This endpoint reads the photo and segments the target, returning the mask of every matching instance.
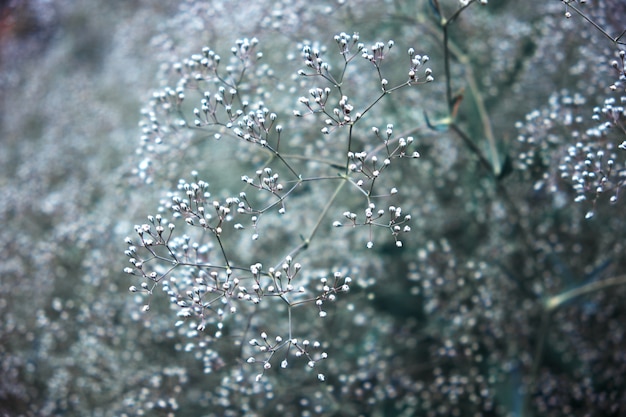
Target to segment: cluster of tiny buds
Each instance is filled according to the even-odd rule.
[[[248,344],[256,349],[265,356],[261,361],[254,356],[251,356],[245,361],[249,364],[262,363],[263,371],[254,378],[257,383],[263,378],[265,372],[271,369],[272,365],[271,361],[275,353],[282,349],[286,349],[289,353],[292,349],[296,352],[292,354],[297,358],[306,358],[308,368],[315,368],[317,362],[328,358],[328,354],[325,352],[313,355],[311,349],[319,350],[323,345],[318,341],[312,341],[305,339],[301,341],[296,338],[292,338],[284,339],[279,335],[271,340],[265,331],[260,333],[260,340],[256,338],[249,340]],[[280,368],[286,368],[290,365],[287,357],[280,362]],[[324,374],[319,373],[317,378],[321,381],[325,380]]]
[[[364,48],[364,44],[359,42],[359,33],[354,33],[353,35],[349,35],[343,32],[333,38],[337,43],[340,49],[341,54],[345,56],[349,53],[352,47],[356,46],[358,51],[362,51]]]
[[[411,231],[411,227],[407,224],[411,219],[411,215],[409,214],[402,216],[402,211],[401,207],[390,206],[389,210],[391,217],[389,225],[392,231],[392,235],[394,236],[396,247],[402,247],[403,245],[402,241],[398,239],[399,233],[408,233]]]
[[[266,190],[275,193],[279,192],[283,190],[283,185],[278,182],[279,174],[272,171],[273,170],[269,167],[256,171],[256,175],[259,183],[255,183],[252,179],[247,176],[242,176],[242,181],[256,188]]]
[[[306,107],[310,113],[323,112],[331,92],[331,88],[327,87],[323,89],[321,88],[313,88],[309,90],[309,93],[313,99],[314,107],[311,101],[308,97],[302,96],[298,98],[298,102]],[[293,114],[298,117],[303,116],[300,112],[294,109]]]
[[[348,168],[351,172],[360,173],[368,180],[372,180],[370,184],[373,187],[373,181],[381,175],[382,171],[388,168],[391,164],[393,158],[403,158],[407,156],[407,148],[413,141],[412,137],[398,139],[395,149],[388,146],[390,142],[390,138],[392,131],[392,125],[388,125],[387,132],[387,137],[383,139],[388,156],[380,158],[375,154],[371,155],[364,151],[358,152],[348,151],[347,156],[349,163]],[[359,179],[355,183],[359,188],[367,185],[364,179]],[[413,151],[411,155],[412,158],[420,158],[419,152]],[[380,137],[378,128],[373,128],[376,135]],[[367,193],[372,193],[370,189]]]
[[[253,52],[259,41],[256,37],[249,39],[247,38],[236,40],[236,46],[232,47],[231,50],[232,54],[238,58],[243,61],[247,60]],[[255,56],[258,59],[262,58],[263,54],[261,52],[257,52]]]
[[[626,129],[624,126],[624,121],[626,121],[626,109],[624,105],[626,102],[626,97],[620,97],[621,104],[617,104],[615,98],[606,98],[602,107],[597,107],[593,108],[594,114],[591,118],[596,121],[601,121],[601,117],[607,120],[598,127],[599,133],[601,133],[613,127],[619,128],[626,133]]]
[[[319,310],[319,317],[324,318],[327,316],[327,312],[322,309],[324,301],[328,301],[332,302],[336,300],[336,294],[340,292],[348,292],[350,289],[350,284],[353,280],[349,277],[344,278],[341,272],[335,272],[333,276],[335,280],[331,283],[326,276],[320,279],[322,293],[317,297],[315,303]]]
[[[217,112],[218,108],[223,108],[228,117],[228,122],[225,123],[226,127],[230,128],[235,120],[243,115],[249,103],[244,100],[241,105],[241,109],[233,110],[233,105],[238,93],[237,89],[232,87],[227,90],[224,86],[220,86],[217,92],[212,94],[210,91],[204,91],[203,97],[200,101],[200,108],[194,108],[193,112],[195,117],[194,126],[199,127],[219,123]],[[218,135],[216,139],[220,138]]]
[[[375,203],[370,203],[366,209],[364,214],[365,220],[359,223],[359,217],[356,213],[349,211],[344,211],[343,216],[349,221],[349,225],[354,227],[359,226],[376,226],[390,229],[395,241],[396,247],[403,247],[403,242],[397,238],[402,233],[410,233],[411,227],[407,224],[412,219],[410,214],[402,215],[402,207],[397,207],[392,205],[388,207],[388,211],[390,218],[388,224],[377,222],[386,215],[386,211],[382,209],[376,210]],[[345,224],[339,221],[333,221],[333,227],[343,227]],[[374,244],[371,238],[366,245],[368,249],[373,248]],[[391,189],[392,194],[398,193],[396,189]]]
[[[375,154],[368,158],[368,154],[365,152],[348,152],[348,159],[356,161],[359,163],[350,163],[349,166],[350,171],[362,173],[367,179],[374,179],[380,176],[381,172],[391,164],[391,160],[388,158],[383,159],[380,165],[378,163],[378,158]],[[356,185],[360,187],[364,185],[364,180],[357,180]],[[371,163],[371,167],[366,164],[366,158]]]
[[[184,86],[177,86],[175,90],[170,87],[166,87],[161,91],[157,91],[152,93],[153,100],[159,103],[164,110],[169,110],[173,108],[177,108],[183,102],[185,97],[184,90]],[[150,117],[151,121],[156,122],[154,118],[156,115],[153,113],[149,113],[148,116]],[[151,127],[153,130],[159,126],[152,125]],[[145,129],[142,133],[147,133]]]
[[[186,77],[190,76],[192,80],[199,81],[204,80],[211,76],[216,72],[222,58],[208,47],[204,47],[202,50],[202,54],[193,54],[190,58],[183,60],[183,63],[178,62],[173,64],[173,68],[181,77],[181,86],[185,84]]]
[[[407,156],[406,153],[406,148],[414,142],[414,138],[411,136],[406,137],[408,138],[401,137],[397,139],[398,143],[398,147],[392,152],[387,151],[390,157],[394,156],[403,157]],[[379,128],[374,126],[372,129],[373,133],[387,146],[390,142],[392,138],[393,132],[393,124],[387,124],[385,132],[385,137],[381,136]],[[419,158],[420,156],[419,152],[415,151],[411,155],[412,158]]]
[[[365,59],[371,62],[378,67],[385,57],[385,52],[393,48],[394,44],[395,44],[393,40],[389,40],[386,44],[382,42],[376,42],[370,49],[364,48],[361,49],[361,56]]]
[[[314,48],[309,45],[305,45],[302,50],[302,55],[304,59],[306,66],[310,68],[315,70],[316,74],[320,74],[328,72],[330,69],[330,65],[320,57],[322,52],[320,49]],[[301,70],[297,73],[302,76],[307,75],[303,70]]]
[[[409,79],[408,83],[410,84],[418,81],[418,70],[430,59],[428,55],[422,55],[416,54],[414,48],[409,48],[408,53],[410,60],[410,65],[408,73]],[[424,70],[425,82],[430,82],[434,81],[434,77],[432,75],[432,71],[429,67]]]
[[[612,205],[617,202],[619,190],[626,180],[624,176],[620,174],[615,179],[613,173],[615,170],[615,154],[607,150],[603,149],[596,150],[591,147],[580,142],[568,148],[567,154],[563,159],[563,163],[558,167],[562,178],[566,178],[573,182],[573,187],[576,192],[575,202],[584,202],[590,198],[594,206],[597,199],[604,193],[611,190],[615,193],[608,199]],[[585,217],[588,219],[594,216],[594,210],[588,211]]]
[[[409,137],[405,138],[401,138],[398,140],[398,144],[400,153],[400,156],[404,156],[406,147],[410,145],[413,141],[413,137]],[[412,158],[418,158],[420,157],[420,153],[418,151],[414,151],[410,154]]]
[[[134,230],[140,238],[141,244],[145,247],[164,244],[169,240],[175,227],[175,225],[163,219],[161,215],[157,214],[156,216],[148,215],[148,220],[150,224],[135,225]],[[136,251],[136,247],[128,236],[125,241],[130,245],[128,250],[126,251],[126,255],[132,258]],[[167,237],[165,233],[167,227],[168,232]]]
[[[354,109],[353,105],[348,103],[348,97],[344,95],[339,102],[339,108],[335,108],[333,111],[334,115],[339,118],[340,116],[344,123],[351,122],[352,118],[351,114]],[[357,119],[361,116],[357,113]]]

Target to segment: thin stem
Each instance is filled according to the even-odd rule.
[[[339,195],[343,187],[347,181],[345,177],[336,188],[333,194],[326,204],[321,213],[317,221],[309,235],[301,244],[289,253],[289,257],[290,256],[295,259],[298,254],[307,249],[310,243],[314,237],[327,213],[334,202]]]
[[[576,13],[593,26],[605,36],[609,39],[614,43],[623,44],[617,41],[623,36],[624,32],[618,37],[614,38],[600,26],[583,13],[583,12],[571,4],[571,1],[567,0],[562,0],[566,7],[570,8],[576,12]]]
[[[343,170],[345,167],[340,164],[340,163],[330,160],[314,156],[309,156],[297,154],[282,154],[283,158],[288,159],[300,160],[304,160],[308,162],[313,161],[321,163],[337,169]]]
[[[595,281],[570,290],[564,292],[558,295],[548,298],[545,302],[545,308],[549,311],[553,311],[555,310],[569,301],[577,297],[598,291],[609,287],[626,284],[626,275],[621,275],[619,276],[613,277],[600,281]]]
[[[355,125],[350,125],[348,137],[348,142],[346,155],[345,174],[346,175],[348,175],[349,171],[349,170],[350,158],[349,160],[348,155],[351,151],[352,141],[352,134],[353,126]]]
[[[449,38],[448,29],[451,23],[455,21],[462,12],[474,2],[474,0],[465,5],[461,7],[448,19],[441,17],[441,25],[443,32],[444,61],[445,68],[446,86],[446,94],[449,112],[450,116],[452,115],[452,107],[451,80],[449,58],[450,58],[449,47]]]
[[[320,226],[323,219],[339,194],[341,190],[347,181],[341,181],[339,185],[336,187],[335,191],[325,206],[308,238],[306,239],[307,245],[313,238],[317,232]]]
[[[466,71],[466,80],[469,86],[476,109],[478,111],[481,122],[483,128],[483,132],[489,145],[489,149],[491,156],[491,161],[492,169],[496,177],[500,176],[502,169],[502,164],[500,160],[499,154],[490,119],[488,112],[484,103],[483,96],[481,93],[474,76],[472,68],[467,57],[463,54],[458,56],[459,61],[463,64]]]
[[[448,28],[447,24],[442,26],[443,34],[444,58],[444,67],[446,83],[446,100],[448,108],[448,112],[450,117],[452,116],[452,100],[451,85],[450,62],[449,43],[448,32]]]
[[[449,128],[457,134],[463,141],[470,150],[478,157],[481,164],[491,173],[495,174],[493,167],[490,161],[484,156],[482,152],[474,142],[470,139],[468,135],[464,132],[453,122],[449,124]]]
[[[471,0],[466,4],[461,7],[454,12],[452,16],[451,16],[446,20],[445,21],[444,25],[447,26],[451,23],[458,18],[463,11],[476,1],[477,0]]]
[[[491,168],[497,178],[502,172],[502,164],[500,158],[489,115],[472,69],[470,60],[455,43],[450,40],[448,32],[448,27],[460,14],[464,10],[476,1],[473,0],[463,7],[459,8],[448,20],[442,17],[440,25],[443,32],[444,65],[445,69],[446,98],[448,106],[449,120],[452,120],[453,112],[452,84],[450,68],[450,58],[454,57],[463,65],[465,72],[465,79],[471,92],[471,95],[480,118],[483,131],[489,145],[489,149],[491,156]],[[435,38],[438,34],[438,30],[422,18],[412,20],[421,26],[430,34]]]
[[[382,99],[386,95],[390,92],[392,91],[390,90],[385,90],[382,94],[369,105],[366,109],[361,112],[361,118]]]
[[[292,316],[291,305],[288,305],[288,319],[289,337],[289,341],[291,341],[293,339],[292,334]]]

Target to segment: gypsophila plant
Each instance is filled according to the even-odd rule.
[[[626,414],[626,277],[624,197],[625,2],[621,0],[586,1],[370,0],[181,0],[114,2],[25,0],[0,3],[0,139],[0,236],[0,416],[197,417],[326,416],[619,417]],[[127,234],[127,258],[120,248]]]
[[[227,59],[208,47],[171,67],[176,77],[175,84],[155,93],[143,113],[140,163],[137,172],[142,179],[150,182],[161,154],[182,153],[196,140],[212,140],[217,148],[225,141],[236,141],[236,148],[248,148],[247,154],[260,154],[258,167],[240,175],[243,185],[232,194],[220,189],[215,197],[209,190],[211,181],[202,180],[195,170],[190,181],[180,179],[174,192],[168,193],[155,214],[148,216],[148,221],[135,227],[136,237],[126,239],[129,262],[126,272],[140,279],[129,290],[142,298],[147,313],[157,292],[165,292],[177,317],[175,325],[192,340],[186,350],[208,346],[204,359],[205,372],[211,372],[224,353],[211,350],[212,341],[231,334],[239,356],[253,370],[257,382],[274,367],[287,368],[292,361],[313,369],[335,348],[326,340],[310,340],[299,321],[306,315],[295,312],[307,308],[316,312],[322,327],[327,307],[349,291],[353,279],[340,271],[325,273],[326,261],[311,262],[319,251],[313,249],[317,233],[332,233],[327,228],[365,229],[365,246],[372,248],[380,230],[387,230],[398,248],[410,230],[411,215],[393,203],[403,184],[392,186],[386,179],[386,173],[405,160],[420,158],[413,137],[397,134],[391,119],[384,128],[366,125],[370,113],[375,112],[378,103],[408,88],[434,81],[431,69],[426,66],[429,58],[410,48],[402,65],[406,67],[404,80],[386,79],[384,62],[389,59],[395,42],[377,42],[368,48],[356,34],[341,33],[334,38],[339,59],[325,56],[331,53],[307,43],[300,49],[305,68],[298,72],[298,87],[308,87],[308,92],[298,98],[292,115],[279,115],[271,111],[271,97],[264,93],[269,67],[258,68],[263,55],[258,49],[258,39],[239,39]],[[370,102],[357,102],[345,78],[353,71],[370,72],[374,79]],[[266,236],[265,224],[301,235],[300,243],[274,241]],[[318,157],[292,138],[302,136],[322,136],[325,153]],[[317,133],[288,131],[280,120],[289,117],[310,119],[303,129],[315,128]],[[298,203],[304,187],[316,195],[316,205]],[[253,241],[242,254],[243,240]],[[320,370],[316,377],[323,382],[325,374]]]
[[[170,317],[175,350],[190,352],[210,377],[218,375],[203,401],[233,415],[272,412],[337,415],[585,415],[575,407],[616,413],[602,393],[623,404],[610,375],[593,373],[609,361],[601,355],[620,345],[622,336],[607,337],[624,313],[614,303],[620,296],[603,292],[626,282],[619,270],[624,245],[612,233],[594,234],[589,223],[608,216],[606,231],[620,227],[620,191],[624,184],[624,53],[618,1],[590,10],[584,1],[563,1],[528,9],[477,1],[434,1],[412,8],[399,2],[380,19],[395,26],[380,31],[426,40],[429,56],[412,48],[401,54],[393,41],[364,44],[357,33],[336,35],[331,48],[314,40],[302,40],[296,52],[281,55],[274,44],[260,50],[258,38],[239,39],[229,53],[208,48],[167,66],[165,81],[142,112],[142,134],[136,174],[145,183],[164,186],[158,207],[126,240],[132,291],[147,324],[154,313]],[[302,64],[291,79],[282,74],[298,56]],[[502,13],[510,24],[493,26]],[[573,24],[575,15],[582,19],[583,30]],[[361,12],[346,5],[350,17]],[[603,340],[594,350],[591,340]]]

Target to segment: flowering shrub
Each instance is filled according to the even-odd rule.
[[[115,9],[94,4],[29,0],[0,15],[0,66],[3,150],[0,176],[3,262],[0,283],[0,416],[86,415],[109,416],[297,416],[499,416],[622,415],[625,409],[623,192],[625,143],[624,2],[431,0],[418,2],[340,1],[227,1],[117,2]]]
[[[210,183],[199,179],[197,171],[192,172],[193,181],[178,180],[177,192],[169,193],[155,214],[148,217],[149,222],[135,227],[137,238],[127,238],[130,263],[125,272],[142,277],[141,287],[131,286],[130,291],[145,296],[144,312],[149,310],[151,299],[158,286],[167,294],[180,320],[175,323],[192,340],[184,349],[208,346],[225,334],[240,334],[232,342],[248,364],[260,364],[254,381],[258,382],[271,367],[284,367],[301,357],[310,369],[327,356],[328,341],[308,341],[306,331],[312,331],[297,320],[311,320],[296,312],[310,303],[322,320],[328,316],[327,305],[349,291],[352,278],[340,270],[324,273],[325,262],[335,262],[341,269],[352,268],[316,249],[316,235],[323,234],[326,241],[334,239],[328,230],[331,223],[336,228],[366,228],[366,247],[372,249],[376,229],[387,229],[398,248],[402,246],[402,237],[410,231],[411,216],[392,203],[399,190],[388,183],[385,174],[403,159],[419,158],[419,153],[413,149],[413,137],[394,134],[394,124],[388,123],[382,134],[377,126],[362,128],[379,102],[402,89],[433,81],[427,57],[408,49],[405,78],[393,84],[384,76],[383,64],[395,42],[376,42],[369,48],[355,35],[340,34],[334,37],[340,59],[336,71],[319,48],[306,44],[301,48],[305,68],[298,71],[302,86],[309,85],[308,94],[297,98],[301,109],[293,109],[293,117],[313,119],[306,125],[318,130],[323,153],[291,138],[299,135],[315,137],[316,133],[291,132],[280,123],[280,117],[266,107],[262,93],[265,89],[245,75],[264,76],[272,71],[268,66],[257,70],[257,61],[263,57],[256,38],[238,40],[231,50],[232,58],[221,70],[221,55],[208,48],[171,67],[177,75],[176,85],[155,93],[144,114],[141,156],[138,175],[151,183],[151,170],[160,170],[158,158],[193,142],[194,134],[217,141],[236,140],[239,148],[252,147],[245,157],[261,162],[252,175],[241,175],[242,191],[216,199],[209,193]],[[359,72],[371,70],[379,90],[370,101],[355,108],[346,75],[360,64]],[[220,351],[204,350],[204,371],[208,373],[225,362]],[[281,231],[287,235],[300,233],[302,242],[276,238]],[[325,203],[312,206],[309,194]],[[344,204],[342,216],[331,210]],[[324,382],[325,373],[319,372],[316,377]],[[266,223],[276,230],[266,232]],[[179,236],[177,229],[183,227],[185,233]],[[307,193],[297,192],[306,185]]]

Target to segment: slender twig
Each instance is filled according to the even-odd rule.
[[[619,41],[626,32],[625,30],[617,37],[613,37],[607,32],[601,26],[595,22],[584,13],[576,7],[571,4],[571,0],[561,0],[563,4],[565,4],[566,8],[570,8],[573,10],[581,17],[597,29],[602,34],[613,42],[622,45],[626,45],[626,42]]]
[[[546,299],[544,304],[546,311],[553,311],[555,310],[569,301],[577,297],[599,291],[606,288],[626,284],[626,274],[609,278],[599,281],[595,281],[572,289]]]
[[[333,194],[327,202],[317,220],[313,228],[307,237],[303,239],[303,242],[290,252],[288,256],[290,256],[294,259],[303,251],[307,249],[310,243],[316,234],[323,220],[326,216],[330,208],[340,194],[341,191],[347,180],[343,180],[336,188]],[[278,265],[275,267],[278,268]]]

